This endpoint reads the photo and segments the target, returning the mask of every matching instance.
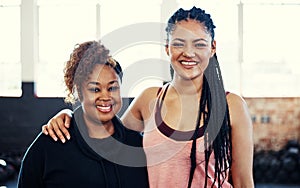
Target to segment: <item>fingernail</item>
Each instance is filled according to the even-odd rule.
[[[70,140],[70,136],[68,134],[67,139]]]
[[[56,141],[59,139],[55,138],[53,139]]]
[[[65,139],[62,139],[62,143],[65,143]]]

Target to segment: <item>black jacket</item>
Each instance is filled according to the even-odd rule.
[[[74,113],[69,130],[72,138],[64,144],[60,142],[53,141],[51,137],[40,133],[28,149],[23,159],[18,181],[18,187],[21,188],[51,187],[56,188],[77,188],[82,187],[87,188],[100,187],[118,188],[149,187],[148,182],[148,178],[146,166],[146,160],[144,152],[142,148],[142,136],[137,132],[125,128],[117,117],[112,118],[115,128],[115,132],[111,137],[103,139],[92,139],[88,137],[86,127],[82,118],[82,109],[78,108]]]

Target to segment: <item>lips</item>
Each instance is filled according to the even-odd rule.
[[[105,113],[111,112],[112,110],[112,106],[110,103],[109,105],[107,104],[103,105],[98,105],[95,107],[99,110],[98,111]]]

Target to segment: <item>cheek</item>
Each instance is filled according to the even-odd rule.
[[[115,102],[114,108],[114,112],[117,113],[119,112],[122,106],[122,99],[120,95],[116,96],[113,96],[114,104]]]
[[[213,53],[212,52],[207,50],[208,51],[203,51],[200,53],[198,53],[199,58],[203,60],[201,61],[205,61],[206,62],[207,61],[208,62],[210,58],[215,54]]]
[[[171,48],[169,52],[169,57],[172,59],[174,59],[179,58],[177,57],[181,54],[178,50],[174,49]]]
[[[83,92],[81,94],[81,102],[84,103],[89,103],[93,102],[93,104],[95,100],[97,96],[95,96],[97,95],[93,93]]]
[[[122,99],[120,93],[120,92],[113,94],[112,96],[115,102],[119,104],[120,103],[122,103]]]

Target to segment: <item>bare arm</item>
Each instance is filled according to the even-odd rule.
[[[232,175],[233,183],[235,188],[254,188],[253,175],[253,128],[247,105],[246,103],[240,96],[230,93],[227,97],[229,108],[232,130]]]
[[[132,130],[139,131],[139,132],[143,131],[144,127],[142,115],[140,110],[139,107],[138,102],[139,104],[138,99],[135,98],[131,103],[127,109],[124,113],[121,118],[121,120],[126,127]]]
[[[139,96],[134,99],[124,114],[121,119],[124,125],[128,128],[132,130],[139,131],[144,131],[144,122],[150,117],[158,89],[158,87],[153,87],[145,90]],[[56,142],[59,138],[65,144],[66,138],[70,140],[70,135],[67,128],[69,128],[70,122],[72,115],[72,111],[68,109],[64,109],[58,113],[53,117],[49,120],[47,124],[42,126],[42,132],[47,135],[49,134]]]
[[[157,87],[152,87],[145,90],[137,97],[133,100],[123,115],[121,119],[124,125],[125,126],[130,129],[133,130],[141,132],[144,130],[144,124],[149,118],[153,109],[154,103],[156,99],[157,92],[159,88]]]
[[[72,111],[68,109],[64,109],[59,112],[53,117],[49,120],[47,124],[42,126],[42,132],[47,135],[49,134],[56,142],[58,139],[59,138],[63,143],[67,140],[64,138],[70,139],[70,135],[67,129],[70,125],[70,121],[72,116]]]

